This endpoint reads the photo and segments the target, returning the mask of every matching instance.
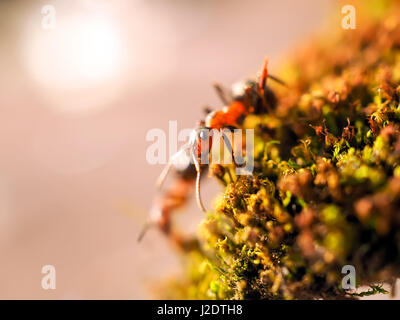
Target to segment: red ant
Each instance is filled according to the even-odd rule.
[[[267,77],[281,84],[286,85],[282,81],[275,77],[268,74],[268,59],[265,59],[259,82],[251,81],[247,81],[235,87],[232,93],[225,90],[218,84],[213,85],[217,93],[223,103],[227,106],[220,110],[213,111],[209,111],[206,117],[205,121],[201,121],[199,125],[193,130],[188,143],[183,146],[177,153],[172,156],[157,181],[157,186],[159,190],[173,165],[175,167],[176,177],[172,185],[157,201],[153,207],[151,221],[145,226],[140,235],[138,240],[140,241],[149,227],[156,226],[168,236],[181,248],[186,249],[193,245],[193,241],[188,241],[178,234],[172,231],[170,218],[172,211],[181,207],[187,202],[192,192],[193,180],[195,180],[195,190],[197,203],[199,207],[203,212],[207,212],[201,199],[200,192],[200,183],[201,177],[204,171],[202,169],[207,167],[203,160],[205,155],[209,155],[212,140],[212,129],[223,130],[229,130],[237,128],[241,125],[245,117],[250,113],[259,114],[272,112],[276,105],[276,98],[272,91],[266,86]],[[176,160],[182,159],[185,154],[190,163],[183,169],[180,168],[175,164]],[[236,165],[231,143],[226,135],[222,132],[223,139]]]

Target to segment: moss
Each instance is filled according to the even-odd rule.
[[[334,42],[316,41],[297,52],[282,69],[281,75],[288,84],[287,88],[270,83],[278,101],[274,112],[262,115],[249,115],[244,119],[243,128],[255,128],[255,170],[252,176],[218,175],[225,187],[224,195],[218,200],[214,209],[200,225],[198,236],[203,248],[184,257],[187,272],[185,280],[177,281],[180,292],[177,298],[246,299],[277,299],[356,298],[355,294],[341,289],[342,267],[349,264],[355,266],[358,285],[371,285],[371,290],[361,296],[385,291],[373,283],[389,281],[399,276],[400,268],[400,110],[400,25],[397,19],[400,15],[400,5],[395,2],[370,1],[364,12],[373,13],[374,18],[363,17],[356,31],[344,31]],[[216,173],[211,167],[211,174]]]

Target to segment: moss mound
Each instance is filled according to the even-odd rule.
[[[356,271],[357,285],[370,285],[372,289],[365,294],[384,291],[376,282],[392,282],[400,273],[400,25],[400,4],[386,2],[386,9],[368,8],[362,12],[371,15],[358,19],[356,30],[344,30],[330,37],[324,33],[322,38],[297,51],[295,56],[276,74],[289,84],[287,88],[269,82],[277,98],[277,105],[273,113],[246,116],[242,128],[255,128],[255,170],[252,176],[235,176],[231,166],[210,166],[210,174],[219,178],[225,184],[225,192],[199,227],[200,250],[187,253],[184,258],[187,269],[186,277],[174,283],[172,298],[209,299],[283,299],[352,298],[356,296],[342,288],[342,266],[353,265]]]

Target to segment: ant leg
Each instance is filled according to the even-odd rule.
[[[138,237],[137,242],[141,242],[141,241],[147,232],[151,227],[155,227],[156,225],[155,223],[151,222],[147,223],[143,226],[143,227]]]
[[[224,105],[229,105],[231,104],[233,99],[232,98],[231,94],[226,91],[222,86],[222,85],[218,83],[214,83],[213,86],[218,96]]]
[[[268,65],[269,59],[267,56],[264,61],[264,63],[261,74],[259,82],[259,88],[262,94],[263,96],[264,94],[264,89],[266,85],[266,83],[268,76]]]
[[[143,238],[144,236],[151,227],[155,227],[159,226],[161,231],[172,241],[172,243],[182,250],[186,252],[188,252],[192,250],[198,249],[199,246],[196,238],[189,237],[185,237],[168,226],[169,222],[168,221],[164,227],[160,227],[157,222],[150,222],[146,224],[145,224],[139,236],[137,241],[140,242]]]
[[[158,227],[166,234],[169,229],[169,217],[168,210],[167,210],[163,212],[162,208],[161,206],[160,208],[158,204],[154,204],[150,211],[150,218],[145,224],[142,229],[140,233],[137,241],[140,242],[149,229],[153,227]]]
[[[284,81],[277,77],[269,74],[268,73],[267,77],[272,80],[286,87],[288,86]]]
[[[156,182],[156,188],[159,189],[161,188],[175,160],[179,158],[183,153],[186,150],[191,146],[189,145],[184,145],[180,150],[170,157],[168,164],[165,166],[159,177]]]

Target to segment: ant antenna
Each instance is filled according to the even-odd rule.
[[[204,213],[207,213],[207,209],[205,208],[201,199],[200,188],[201,171],[197,171],[196,184],[196,198],[198,206],[199,206]]]
[[[194,142],[185,145],[176,153],[171,157],[168,163],[162,172],[157,180],[156,184],[157,188],[161,188],[161,187],[165,180],[175,160],[180,157],[183,152],[190,148],[190,153],[192,157],[195,168],[197,173],[196,178],[196,197],[197,203],[199,207],[202,211],[206,213],[207,211],[202,201],[201,196],[201,167],[196,155]],[[235,164],[237,165],[235,157],[232,146],[228,138],[224,132],[222,134],[224,142],[226,145],[230,153]],[[144,235],[147,231],[153,224],[149,223],[151,224],[146,224],[144,228],[139,237],[138,241],[140,241]]]
[[[207,210],[204,205],[201,199],[200,186],[201,172],[201,168],[199,163],[196,157],[193,148],[192,151],[192,156],[195,166],[197,172],[196,181],[196,200],[198,205],[204,213],[207,213]]]
[[[201,190],[200,186],[201,180],[201,167],[195,155],[195,153],[193,149],[191,149],[192,158],[197,172],[196,181],[196,199],[197,203],[201,210],[205,213],[207,213],[207,210],[204,205],[201,198]],[[236,165],[237,165],[232,146],[228,138],[224,132],[222,132],[222,135],[225,143],[228,149],[231,154],[232,158]]]
[[[207,106],[205,106],[204,108],[203,106],[203,110],[206,115],[207,115],[213,111],[213,109],[211,107]]]

